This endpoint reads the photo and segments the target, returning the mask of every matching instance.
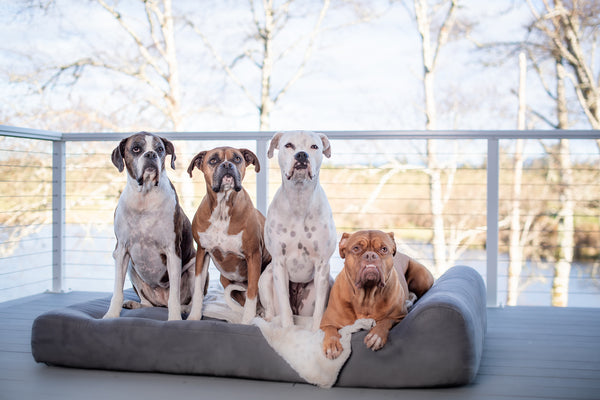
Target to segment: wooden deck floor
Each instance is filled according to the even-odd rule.
[[[176,399],[300,399],[378,399],[391,398],[414,399],[502,399],[510,398],[527,399],[600,399],[600,309],[531,307],[497,308],[488,309],[488,330],[481,367],[475,382],[467,386],[455,388],[407,390],[385,390],[337,388],[326,390],[307,385],[195,376],[84,370],[55,367],[34,363],[30,348],[31,321],[38,315],[48,310],[106,295],[106,293],[73,292],[65,294],[41,294],[0,304],[0,400],[49,399]]]

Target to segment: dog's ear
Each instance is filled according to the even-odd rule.
[[[283,132],[277,132],[273,137],[271,140],[269,149],[267,154],[268,158],[272,158],[274,153],[275,148],[277,148],[279,144],[280,139],[283,134]]]
[[[188,168],[187,171],[190,177],[192,177],[192,172],[195,166],[199,169],[202,169],[202,165],[203,161],[204,158],[207,153],[207,151],[202,151],[195,156],[190,163]]]
[[[340,256],[343,260],[345,258],[346,254],[346,247],[348,239],[350,236],[350,234],[348,233],[343,233],[341,239],[340,238],[339,249]]]
[[[123,155],[125,151],[125,148],[128,138],[121,140],[120,144],[113,150],[111,157],[112,162],[117,168],[119,172],[122,172],[124,168],[124,164]]]
[[[394,233],[392,232],[388,232],[387,234],[391,239],[393,244],[392,251],[392,255],[395,256],[397,249],[396,242],[394,238]]]
[[[167,155],[171,155],[171,168],[175,170],[175,164],[176,156],[174,146],[170,141],[162,137],[160,137],[160,138],[163,143],[165,147],[166,153]]]
[[[255,171],[258,173],[260,170],[260,164],[257,156],[251,151],[247,149],[240,149],[241,152],[247,164],[251,164],[255,166]]]
[[[321,133],[319,133],[319,135],[322,141],[323,145],[323,154],[328,158],[332,157],[331,156],[331,147],[330,142],[328,138],[325,134]]]

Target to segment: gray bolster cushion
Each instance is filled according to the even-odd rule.
[[[44,313],[34,320],[32,331],[32,353],[35,361],[54,365],[83,368],[129,371],[204,375],[290,382],[305,382],[270,346],[256,326],[233,324],[216,320],[204,319],[200,321],[167,321],[167,308],[144,308],[133,310],[122,310],[121,318],[102,320],[111,300],[107,297]],[[390,331],[388,342],[383,349],[373,353],[363,342],[366,330],[353,334],[351,355],[339,374],[336,386],[349,387],[393,388],[454,386],[470,383],[478,372],[486,329],[486,303],[484,282],[478,272],[469,267],[457,266],[448,270],[414,306],[406,317]],[[126,299],[138,299],[131,289],[125,292]]]

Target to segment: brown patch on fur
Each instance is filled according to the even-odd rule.
[[[305,288],[312,282],[305,283],[289,282],[290,305],[294,315],[299,315],[304,306],[304,302],[309,295],[310,295],[310,291]]]

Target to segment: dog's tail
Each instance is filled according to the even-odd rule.
[[[232,296],[232,291],[246,292],[248,288],[244,285],[236,284],[229,284],[224,290],[224,297],[227,304],[232,310],[236,312],[243,313],[244,307],[234,300]]]

